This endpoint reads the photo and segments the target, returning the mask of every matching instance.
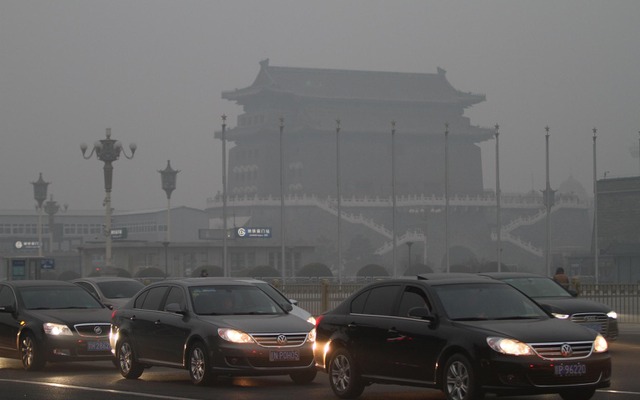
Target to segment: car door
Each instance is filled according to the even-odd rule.
[[[131,333],[131,338],[138,358],[142,360],[159,360],[162,346],[156,335],[156,321],[163,312],[159,310],[170,287],[162,285],[150,288],[138,296],[134,305],[134,309],[130,310],[129,320],[129,325]]]
[[[12,307],[14,311],[17,307],[16,298],[12,289],[6,285],[0,285],[0,305],[3,309],[0,313],[0,349],[3,353],[16,351],[16,340],[20,325],[15,313],[16,312],[8,312]]]
[[[154,322],[154,343],[156,347],[154,353],[160,362],[172,364],[182,364],[185,343],[186,343],[191,331],[190,319],[187,315],[174,312],[167,311],[167,306],[173,304],[178,306],[182,310],[186,310],[186,296],[182,287],[178,286],[171,286],[162,307],[162,312],[158,313],[157,318]]]
[[[346,329],[353,345],[354,354],[363,375],[382,376],[389,374],[389,370],[393,368],[388,356],[388,347],[386,343],[389,337],[388,331],[391,327],[391,318],[394,302],[400,291],[400,285],[396,284],[374,286],[371,290],[364,292],[354,300]]]
[[[388,371],[388,375],[396,379],[426,382],[434,382],[438,356],[446,343],[446,339],[440,336],[437,323],[409,316],[409,311],[417,307],[426,308],[433,312],[429,298],[423,288],[413,285],[406,285],[402,292],[396,313],[388,333],[385,355],[390,358],[391,367]]]

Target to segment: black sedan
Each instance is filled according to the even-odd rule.
[[[290,313],[291,304],[278,303],[252,283],[224,278],[187,278],[157,282],[148,286],[125,305],[113,312],[110,339],[121,375],[129,379],[137,379],[146,367],[161,366],[188,369],[192,383],[199,385],[209,384],[218,376],[288,375],[294,382],[302,384],[312,382],[317,372],[314,363],[312,346],[315,340],[315,329],[313,325]]]
[[[592,330],[553,317],[532,300],[511,286],[499,281],[480,277],[456,278],[447,279],[419,280],[397,279],[373,283],[355,293],[333,310],[318,317],[316,328],[317,337],[314,352],[318,368],[328,373],[330,385],[335,395],[346,399],[358,397],[369,383],[380,383],[428,387],[442,390],[449,400],[481,399],[485,393],[512,395],[559,393],[564,400],[585,400],[591,398],[596,389],[610,386],[611,362],[606,339]]]
[[[513,286],[535,300],[557,318],[566,319],[590,328],[600,333],[610,342],[618,338],[618,328],[617,313],[608,306],[595,301],[579,298],[577,293],[566,289],[549,277],[529,273],[511,272],[482,273],[482,275],[503,281]]]
[[[112,360],[108,339],[111,311],[83,289],[69,282],[57,281],[36,281],[23,280],[0,282],[0,357],[20,359],[25,370],[37,370],[43,368],[46,362]]]
[[[144,287],[144,284],[135,279],[123,277],[99,276],[101,277],[85,277],[72,280],[72,282],[84,288],[97,298],[104,304],[110,308],[117,308],[123,305],[134,295]]]

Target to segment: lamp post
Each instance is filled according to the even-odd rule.
[[[105,237],[106,241],[105,252],[105,267],[112,267],[112,249],[111,226],[111,217],[112,213],[111,204],[111,196],[113,176],[113,162],[118,159],[121,153],[128,159],[132,159],[135,153],[137,147],[133,142],[129,147],[131,154],[130,156],[126,154],[121,142],[111,139],[111,128],[106,128],[106,138],[95,142],[91,151],[88,155],[86,154],[88,146],[83,143],[80,146],[84,159],[90,159],[95,152],[98,160],[103,162],[105,197],[104,203],[105,209]]]
[[[39,174],[39,178],[36,182],[32,182],[33,187],[34,191],[34,198],[37,202],[38,216],[38,224],[37,228],[38,238],[38,253],[39,257],[42,257],[42,221],[43,203],[47,197],[47,188],[50,182],[44,182],[41,171]]]
[[[501,272],[501,206],[501,199],[500,178],[499,155],[499,126],[497,123],[495,126],[496,150],[496,214],[497,250],[496,248],[497,256],[497,271]]]
[[[407,268],[410,268],[412,264],[412,259],[411,248],[413,244],[413,242],[409,241],[407,242],[406,242],[408,249],[408,263]]]
[[[549,128],[547,125],[545,128],[546,133],[545,137],[546,151],[546,187],[544,191],[543,199],[546,210],[546,240],[545,263],[547,276],[551,276],[551,251],[550,218],[551,210],[554,204],[554,195],[555,191],[552,190],[550,186],[549,167]]]
[[[167,222],[167,226],[165,236],[165,240],[163,244],[165,252],[165,276],[168,276],[168,247],[171,240],[171,235],[170,200],[172,192],[175,190],[177,177],[179,170],[175,170],[170,166],[170,161],[168,159],[166,169],[157,171],[161,174],[162,189],[166,192],[167,200],[167,214],[166,218]]]
[[[397,276],[396,249],[397,245],[396,226],[396,204],[395,181],[395,136],[396,132],[395,125],[396,125],[395,121],[390,122],[392,126],[391,137],[392,137],[391,144],[391,175],[392,203],[392,242],[393,246],[392,251],[392,255],[393,277],[396,278]]]
[[[49,242],[48,251],[53,253],[54,222],[54,215],[59,211],[60,207],[57,202],[53,200],[53,195],[51,195],[49,200],[44,205],[44,212],[48,215],[49,237]]]
[[[597,285],[599,282],[599,266],[598,261],[599,256],[598,235],[598,202],[597,179],[596,152],[597,130],[596,128],[593,128],[593,181],[594,203],[594,261],[595,281]]]
[[[223,249],[222,260],[223,274],[226,278],[230,276],[230,272],[228,268],[227,257],[228,245],[227,238],[228,240],[227,223],[227,163],[226,156],[227,158],[226,141],[226,115],[222,114],[222,129],[221,133],[222,149],[222,184],[223,188],[222,193],[223,207],[222,211],[223,227]]]
[[[341,191],[340,168],[340,142],[339,138],[340,126],[340,119],[336,119],[336,180],[337,192],[336,196],[337,200],[337,245],[338,279],[339,283],[342,283],[343,268],[342,265],[342,256],[341,233]]]
[[[445,256],[446,272],[449,273],[450,271],[450,263],[449,240],[449,157],[448,150],[449,124],[445,122],[445,190]]]
[[[279,140],[280,162],[280,200],[281,234],[281,269],[283,284],[284,285],[286,274],[286,265],[285,242],[286,238],[285,225],[284,193],[284,163],[283,140],[284,117],[279,117]]]

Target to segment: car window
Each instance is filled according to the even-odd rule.
[[[164,308],[166,309],[167,305],[172,304],[179,304],[180,309],[184,309],[186,305],[185,297],[183,291],[180,287],[172,287],[170,290],[168,295],[166,299]]]
[[[112,299],[130,298],[134,296],[137,292],[141,290],[144,286],[141,282],[137,281],[113,281],[109,282],[101,282],[97,284],[103,294],[105,298]]]
[[[209,286],[203,286],[191,287],[189,290],[195,313],[202,315],[217,315],[266,314],[283,314],[284,312],[278,304],[262,290],[255,286],[237,285],[213,285]]]
[[[90,284],[86,282],[76,282],[76,284],[82,287],[86,290],[88,291],[97,298],[100,298],[99,294],[97,292],[94,287]]]
[[[547,278],[540,278],[536,277],[534,278],[505,278],[504,281],[515,287],[524,293],[531,297],[537,298],[548,297],[572,297],[570,293],[568,292],[561,286],[551,279]]]
[[[386,286],[375,287],[370,290],[367,296],[361,314],[380,315],[392,315],[393,302],[397,295],[400,289],[400,285],[390,285]]]
[[[7,286],[0,286],[0,306],[6,307],[7,306],[15,305],[15,297],[12,290]]]
[[[409,312],[412,308],[422,307],[431,310],[430,304],[426,295],[422,289],[414,286],[407,286],[404,291],[401,298],[399,307],[397,315],[402,316],[408,316]]]
[[[166,286],[157,286],[159,287],[154,287],[147,291],[147,294],[144,299],[142,303],[136,308],[140,308],[150,310],[160,310],[161,303],[164,296],[169,287]],[[136,303],[137,306],[137,300]]]
[[[528,318],[538,318],[547,317],[547,314],[527,297],[509,285],[464,284],[436,285],[435,290],[449,318],[453,320],[513,319]]]
[[[84,309],[103,308],[102,304],[95,298],[85,290],[78,286],[74,285],[70,287],[64,286],[40,287],[23,287],[19,289],[17,294],[22,299],[25,309],[37,309],[41,310],[50,309]]]

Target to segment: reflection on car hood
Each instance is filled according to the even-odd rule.
[[[249,333],[276,333],[295,332],[297,333],[310,331],[312,327],[309,323],[297,316],[290,314],[285,314],[281,315],[233,315],[211,316],[198,316],[202,320],[211,323],[219,327],[224,327],[237,329]]]
[[[533,299],[541,305],[545,305],[549,307],[551,312],[568,314],[601,312],[606,314],[612,309],[604,304],[586,299],[572,298],[546,297],[548,298],[535,298]]]
[[[41,310],[31,310],[27,312],[36,318],[41,320],[44,322],[56,322],[71,325],[82,323],[102,322],[106,323],[110,323],[111,315],[111,311],[105,308],[99,309],[63,309]]]
[[[566,320],[561,320],[554,318],[547,319],[517,320],[494,320],[463,322],[455,322],[455,324],[463,324],[468,327],[477,331],[481,331],[488,336],[497,336],[513,338],[520,341],[530,343],[553,342],[586,341],[591,341],[595,339],[596,334],[591,330],[579,325]]]

